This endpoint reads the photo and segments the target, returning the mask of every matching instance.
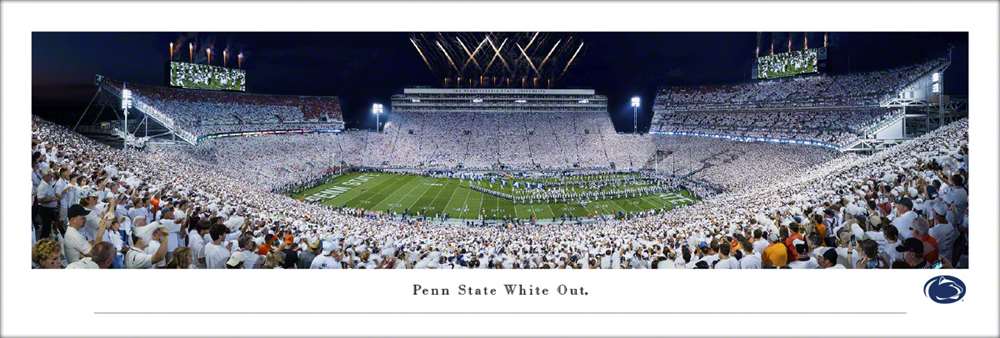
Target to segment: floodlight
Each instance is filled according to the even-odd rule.
[[[379,120],[380,114],[384,113],[383,106],[383,105],[379,103],[373,103],[372,108],[372,112],[376,117],[376,132],[380,131],[379,130],[380,124],[380,118]]]
[[[631,106],[634,107],[639,107],[640,105],[641,100],[640,97],[636,96],[631,98]]]

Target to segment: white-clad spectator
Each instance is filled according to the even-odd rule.
[[[959,235],[954,225],[948,223],[947,218],[948,209],[946,205],[943,201],[935,201],[933,209],[933,215],[932,224],[929,230],[929,234],[937,241],[939,249],[940,256],[949,260],[955,261],[954,252],[954,247]]]
[[[101,242],[94,245],[91,250],[91,257],[86,257],[68,265],[66,269],[107,269],[111,268],[116,254],[115,248],[108,242]]]
[[[206,269],[226,269],[225,265],[231,255],[232,242],[223,244],[228,230],[224,225],[216,224],[211,227],[209,231],[212,241],[205,244],[204,255],[205,253]]]
[[[895,204],[894,203],[896,216],[892,223],[897,229],[901,239],[911,238],[912,236],[911,229],[913,222],[918,216],[913,210],[913,202],[908,198],[900,198]]]
[[[310,265],[310,269],[341,269],[341,264],[336,254],[336,246],[334,242],[330,240],[323,240],[321,255],[316,256]]]
[[[80,231],[85,225],[87,216],[90,212],[78,204],[70,207],[68,211],[69,222],[64,239],[64,252],[68,264],[71,264],[90,254],[93,245],[99,241],[88,240]],[[105,231],[104,226],[105,222],[100,222],[97,231],[97,235],[103,237]]]
[[[167,245],[166,226],[156,222],[147,225],[134,227],[133,238],[134,245],[128,248],[124,257],[124,264],[127,269],[146,269],[159,267],[160,263],[164,263],[166,259]]]

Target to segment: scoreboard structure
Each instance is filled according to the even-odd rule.
[[[210,90],[239,91],[246,91],[246,72],[242,69],[235,69],[224,67],[205,64],[172,61],[169,64],[169,85],[173,87],[177,87],[189,89]]]
[[[806,74],[812,74],[824,72],[827,58],[827,48],[815,48],[789,51],[781,53],[758,56],[752,68],[752,79],[763,80],[796,76]]]

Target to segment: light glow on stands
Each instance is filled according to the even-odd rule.
[[[932,74],[932,81],[935,82],[939,82],[940,80],[940,73],[938,72],[936,72]]]
[[[422,101],[419,99],[411,99],[411,102],[414,103],[419,103]]]
[[[839,146],[829,143],[816,141],[796,140],[773,138],[751,137],[747,137],[708,133],[692,132],[653,131],[652,131],[649,134],[660,135],[681,136],[704,137],[719,139],[724,139],[743,142],[761,142],[787,144],[792,144],[814,146],[828,148],[833,150],[842,151]]]
[[[317,133],[338,133],[342,131],[339,129],[284,129],[280,130],[267,130],[259,131],[237,132],[228,132],[206,135],[198,137],[198,141],[201,141],[220,138],[233,137],[248,137],[268,135],[298,134]]]
[[[579,101],[578,102],[578,103],[585,104],[589,103],[590,102],[589,99],[583,99]]]
[[[380,131],[379,130],[380,124],[380,116],[384,111],[384,107],[382,104],[378,103],[373,103],[372,108],[372,112],[376,117],[376,132]]]
[[[523,99],[519,99],[514,101],[516,102],[514,103],[527,103],[527,101]]]
[[[940,84],[938,83],[933,83],[932,86],[932,93],[940,93]]]
[[[483,101],[482,99],[478,98],[472,100],[473,103],[482,103]]]

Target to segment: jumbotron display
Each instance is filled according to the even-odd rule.
[[[232,69],[223,67],[201,64],[181,62],[170,62],[170,85],[183,88],[194,89],[240,91],[245,91],[246,77],[245,71],[238,69]]]
[[[757,57],[757,79],[768,79],[786,77],[818,72],[818,49],[801,50]]]

